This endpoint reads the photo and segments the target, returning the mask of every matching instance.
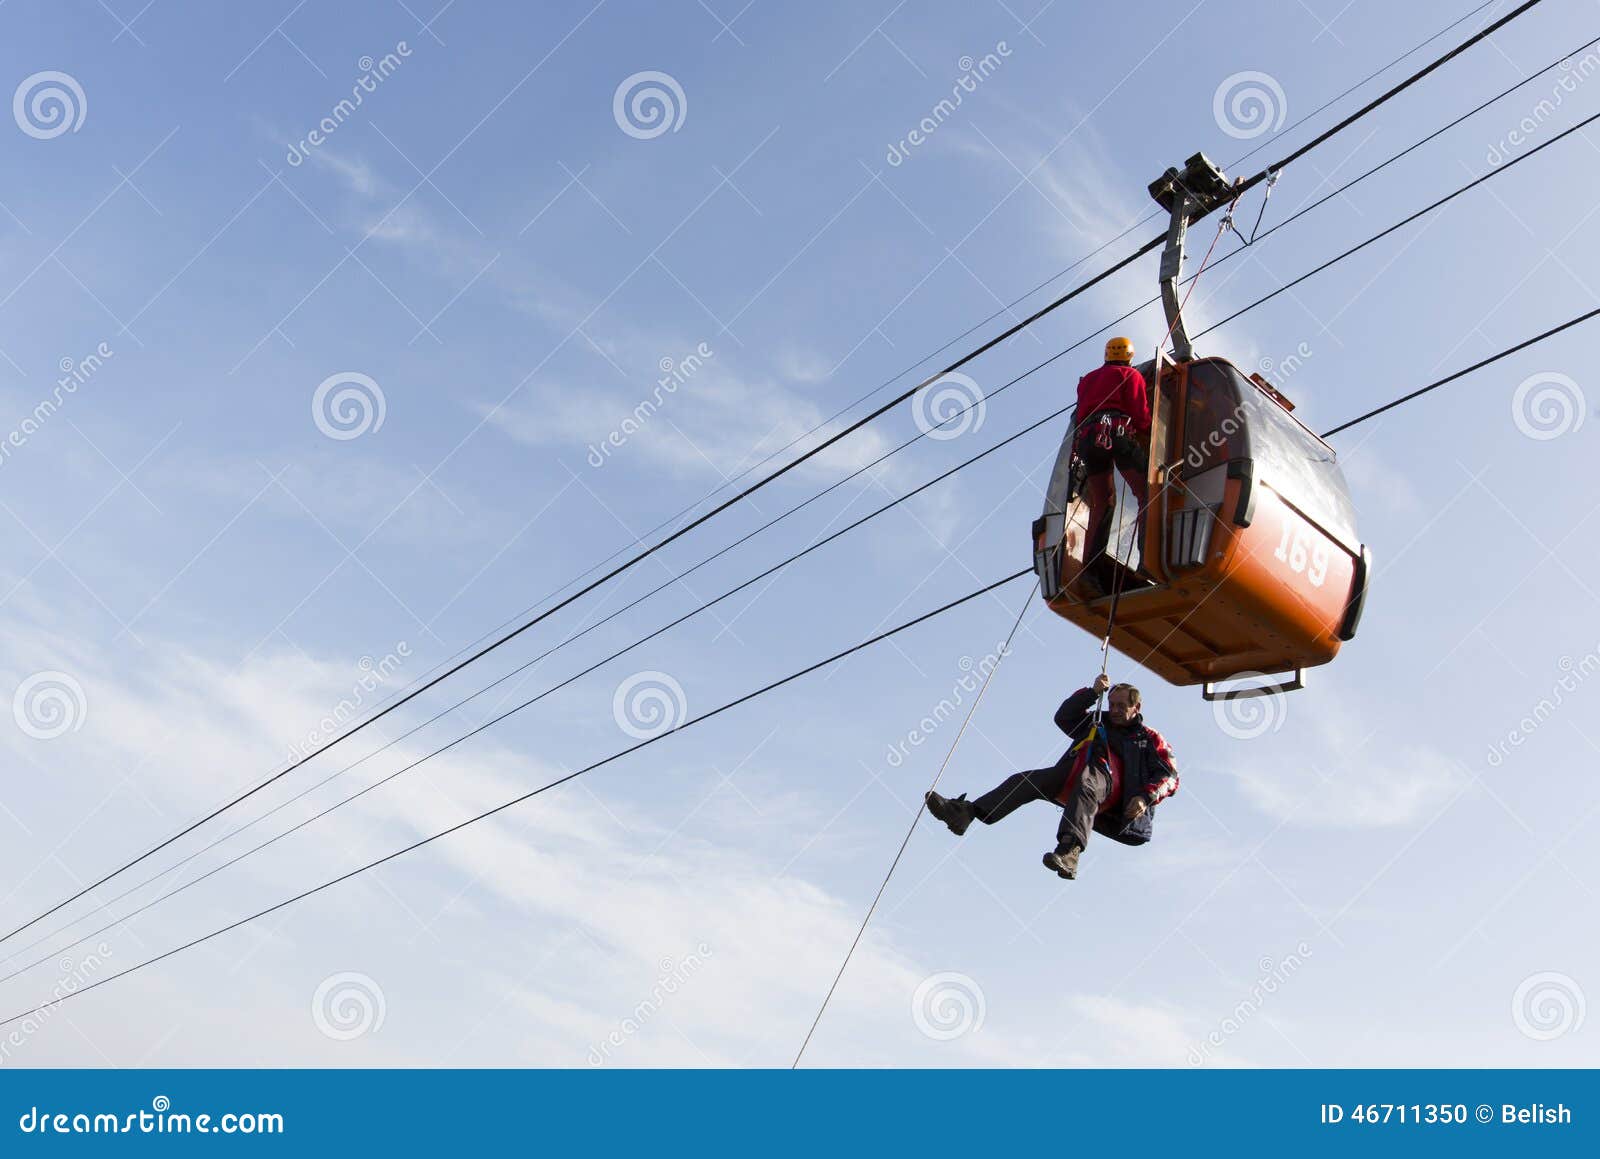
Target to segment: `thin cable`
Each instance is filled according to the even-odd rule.
[[[1032,568],[1025,568],[878,634],[684,722],[446,828],[437,831],[406,846],[231,923],[27,1011],[0,1020],[0,1027],[55,1008],[64,1002],[174,956],[394,860],[625,757],[656,742],[701,723],[967,603],[1031,573]]]
[[[919,801],[910,825],[873,898],[806,1035],[790,1068],[797,1068],[856,950],[859,945],[892,877],[906,850],[926,807],[926,793]],[[959,729],[927,790],[929,794],[936,788],[979,706],[999,665],[999,660],[990,668]],[[1000,660],[1008,655],[1012,641],[1032,603],[1033,593],[1039,589],[1037,581],[1030,590],[999,653]]]
[[[1156,209],[1146,213],[1109,240],[1041,281],[940,347],[915,362],[779,448],[725,481],[702,498],[647,533],[640,541],[665,527],[738,480],[801,442],[932,358],[936,357],[983,326],[1008,313],[1043,289],[1161,214],[1162,210]],[[1460,16],[1321,104],[1226,165],[1227,169],[1237,166],[1289,134],[1442,36],[1502,0],[1485,0],[1475,8]],[[621,547],[611,558],[627,549]]]
[[[1501,360],[1600,315],[1600,307],[1588,311],[1442,378],[1332,428],[1319,436],[1325,439],[1348,430],[1453,382],[1471,373]]]
[[[467,733],[419,757],[366,786],[326,806],[288,828],[222,862],[181,885],[167,891],[37,959],[0,977],[1,985],[146,912],[376,790],[492,726],[538,702],[749,587],[916,496],[1070,411],[1065,407],[1038,420],[812,544],[784,560],[540,692]],[[226,840],[299,800],[349,769],[335,773],[193,854],[8,955],[7,962],[57,937],[79,921],[111,907]]]
[[[1465,368],[1332,429],[1320,437],[1326,438],[1398,407],[1444,385],[1572,327],[1600,315],[1597,308]],[[925,802],[917,808],[911,825],[902,841],[832,982],[791,1066],[797,1068],[887,887],[907,848],[925,807]],[[990,681],[987,677],[949,751],[930,785],[930,792],[937,786]],[[1008,648],[1022,617],[1021,612],[1002,650],[1002,656]],[[1103,654],[1108,652],[1110,636],[1108,629]],[[1103,661],[1100,675],[1105,675],[1106,667]],[[1124,831],[1134,822],[1130,821],[1122,827]],[[1023,612],[1031,603],[1031,593]],[[1113,592],[1113,608],[1117,596]]]
[[[393,859],[613,761],[670,734],[668,732],[649,739],[422,840],[261,911],[74,992],[82,993],[172,956]],[[1031,569],[1025,569],[879,635],[818,663],[681,724],[670,732],[680,731],[858,651],[1028,574]],[[1324,433],[1324,438],[1348,429],[1440,387],[1600,315],[1598,307],[1444,377]],[[47,1010],[74,995],[70,994],[1,1021],[1,1026]]]
[[[1247,305],[1194,336],[1198,339],[1299,284],[1473,189],[1526,161],[1600,119],[1600,113],[1595,113],[1501,166],[1494,168],[1423,207]]]
[[[1230,163],[1230,168],[1256,155],[1296,129],[1376,78],[1419,50],[1484,10],[1499,4],[1503,0],[1487,0],[1437,31],[1402,54],[1326,101],[1285,128],[1268,137],[1249,151]]]
[[[926,386],[955,371],[1124,268],[1163,243],[1164,233],[943,368],[748,486],[507,633],[458,662],[277,773],[221,805],[189,825],[0,936],[1,944],[138,864],[352,736],[384,718],[418,696],[567,607],[780,478],[917,394]],[[1543,1],[1527,1],[1383,93],[1277,163],[1232,187],[1236,197],[1317,147]]]
[[[83,943],[145,912],[304,828],[332,812],[371,792],[514,713],[526,708],[625,654],[772,574],[782,570],[802,557],[849,532],[904,502],[1047,423],[1076,408],[1068,405],[1032,423],[1004,439],[920,485],[911,491],[882,506],[733,588],[617,651],[518,705],[509,712],[496,717],[468,733],[431,752],[309,816],[287,829],[215,866],[191,880],[148,901],[133,910],[57,949],[39,960],[21,966],[0,978],[2,984]],[[7,955],[5,960],[9,961],[58,936],[77,922],[104,910],[189,863],[247,829],[274,815],[375,756],[400,742],[520,672],[536,664],[555,651],[646,599],[652,592],[643,596],[529,661],[496,679],[495,681],[391,740],[381,747],[297,793],[266,812],[188,855],[172,865],[73,919],[63,926]],[[1180,313],[1208,264],[1223,229],[1219,228],[1199,267],[1189,280],[1189,286],[1180,305]],[[882,456],[877,460],[803,502],[802,507],[839,485],[930,432],[923,432]],[[992,393],[991,398],[1055,359],[1058,354],[1006,383]],[[1108,661],[1111,625],[1108,620],[1107,634],[1102,644],[1102,673]],[[1081,427],[1081,421],[1075,421],[1067,437],[1074,440]],[[1114,617],[1119,592],[1114,591],[1110,615]],[[681,579],[710,560],[706,559],[676,578]],[[948,417],[932,429],[955,420],[962,411]],[[741,540],[729,545],[716,554],[731,550]],[[781,519],[799,508],[795,507],[776,518]],[[1145,508],[1141,507],[1136,519],[1143,516]]]
[[[1527,1],[1487,26],[1423,68],[1383,93],[1333,126],[1245,182],[1240,191],[1246,190],[1302,157],[1397,95],[1530,10],[1543,0],[1525,0]]]
[[[1052,274],[929,354],[922,357],[869,392],[861,396],[755,464],[741,471],[683,510],[647,533],[645,538],[673,522],[749,473],[775,458],[884,389],[916,368],[1004,314],[1013,312],[1016,307],[1161,213],[1157,208],[1148,212],[1094,250]],[[1237,166],[1289,134],[1442,36],[1502,0],[1486,0],[1441,28],[1277,132],[1247,152],[1229,162],[1227,168]],[[621,547],[611,558],[627,549]]]
[[[950,340],[883,381],[877,387],[832,413],[780,447],[743,468],[682,509],[615,549],[612,553],[555,588],[517,614],[506,619],[425,672],[418,681],[502,631],[614,559],[680,520],[700,505],[790,449],[933,358],[1002,315],[1013,312],[1017,306],[1160,214],[1159,210],[1150,210],[1109,240],[1050,275]],[[1324,112],[1333,105],[1480,12],[1502,0],[1488,0],[1453,21],[1277,132],[1253,149],[1228,163],[1227,168],[1236,166]],[[406,691],[410,684],[383,697],[373,707],[378,707]]]
[[[533,666],[569,644],[593,631],[635,607],[669,585],[662,585],[662,587],[654,588],[596,622],[567,637],[542,653],[500,677],[447,708],[443,709],[359,759],[296,794],[285,801],[241,826],[237,827],[209,844],[190,854],[166,869],[136,886],[115,896],[67,923],[66,925],[6,956],[7,961],[44,942],[64,932],[73,924],[105,909],[163,876],[179,868],[242,832],[250,828],[320,788],[335,778],[348,772],[404,740],[424,728],[464,706],[465,704],[491,690],[512,677]],[[745,542],[784,519],[880,464],[888,458],[931,434],[933,430],[955,421],[978,404],[974,403],[966,406],[937,423],[929,430],[920,432],[904,442],[889,450],[867,464],[790,508],[709,556],[677,575],[671,583],[685,578],[707,564],[731,551]],[[1359,175],[1353,178],[1321,198],[1311,203],[1260,235],[1259,240],[1262,240],[1343,193],[1356,184],[1384,168],[1467,119],[1513,92],[1537,79],[1540,73],[1535,73],[1504,90],[1442,126],[1426,136]],[[1087,342],[1092,334],[1067,347],[1061,351],[1010,380],[989,393],[987,399],[991,400],[1007,389],[1054,362],[1061,357]],[[1185,306],[1197,280],[1209,264],[1221,264],[1242,250],[1236,250],[1218,257],[1215,263],[1210,263],[1210,256],[1214,250],[1217,238],[1214,236],[1211,247],[1207,250],[1207,255],[1195,273],[1184,279],[1188,286],[1181,305]],[[1105,324],[1096,333],[1100,332],[1127,319],[1148,306],[1157,302],[1160,298],[1152,298],[1110,323]],[[1560,61],[1569,57],[1600,41],[1600,37],[1596,37],[1558,58],[1545,68],[1542,72],[1554,67]],[[1345,254],[1301,277],[1287,287],[1282,287],[1279,292],[1292,286],[1348,255],[1355,250],[1350,250]],[[1269,295],[1251,303],[1224,321],[1229,321],[1270,299],[1273,295]],[[1063,408],[1046,417],[1042,422],[1058,417],[1068,408]],[[1533,150],[1528,154],[1518,158],[1504,166],[1508,168],[1526,158]],[[666,629],[659,629],[644,639],[650,639]],[[1379,234],[1362,243],[1363,246],[1383,235]],[[1470,188],[1469,184],[1450,196],[1454,196]],[[1109,653],[1103,648],[1103,660],[1108,661]],[[792,557],[777,567],[783,567],[797,557]],[[223,868],[234,863],[239,858],[235,859],[218,868]],[[979,455],[972,460],[967,460],[967,465],[983,456]],[[1034,426],[1030,426],[1016,436],[1031,430]],[[775,569],[769,569],[758,578],[761,578]],[[948,472],[938,478],[942,479],[954,472]],[[682,622],[681,619],[667,626],[670,627]],[[865,520],[858,520],[852,527],[857,526]],[[592,671],[592,666],[579,675]],[[607,659],[613,659],[621,653],[617,653]],[[1573,132],[1582,125],[1566,132]],[[705,610],[703,606],[695,611]],[[258,845],[251,852],[262,847]],[[1554,144],[1553,140],[1544,144]],[[1397,228],[1405,222],[1391,228]],[[643,639],[635,643],[644,643]],[[570,681],[556,687],[561,687]],[[546,695],[552,689],[541,695]],[[1224,324],[1219,321],[1218,326]],[[1211,330],[1217,329],[1214,325]],[[1201,333],[1209,333],[1209,330]],[[696,614],[692,611],[690,615]],[[880,508],[879,513],[884,509]],[[163,896],[172,896],[168,894]]]

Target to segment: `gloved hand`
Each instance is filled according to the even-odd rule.
[[[1148,810],[1149,804],[1146,798],[1142,795],[1138,795],[1129,800],[1124,810],[1124,821],[1130,824],[1134,822]]]

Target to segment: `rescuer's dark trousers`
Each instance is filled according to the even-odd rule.
[[[985,824],[994,824],[1024,804],[1041,800],[1058,801],[1069,780],[1071,760],[1065,759],[1053,767],[1016,773],[973,802],[974,815]],[[1064,852],[1071,846],[1086,848],[1095,818],[1111,789],[1111,773],[1102,765],[1092,762],[1077,779],[1067,800],[1057,834],[1057,852]]]
[[[1133,438],[1119,434],[1113,439],[1111,449],[1098,445],[1091,430],[1086,430],[1080,440],[1076,451],[1087,472],[1082,489],[1087,508],[1083,570],[1109,578],[1111,560],[1105,557],[1114,520],[1114,497],[1113,467],[1127,484],[1136,507],[1135,544],[1141,553],[1147,501],[1147,456],[1142,446]]]
[[[1108,564],[1112,561],[1106,556],[1114,519],[1114,485],[1110,470],[1086,477],[1084,489],[1087,506],[1087,530],[1084,556],[1085,568],[1109,575]],[[1135,534],[1136,551],[1142,551],[1147,488],[1143,464],[1122,465],[1119,461],[1119,470],[1136,505]]]

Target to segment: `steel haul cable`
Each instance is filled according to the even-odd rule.
[[[612,763],[676,733],[681,732],[954,609],[1031,573],[1026,567],[810,665],[639,742],[365,864],[222,927],[32,1009],[0,1020],[1,1027],[55,1007],[69,1000],[166,959],[378,867]]]
[[[361,764],[403,740],[423,728],[486,692],[512,676],[532,666],[574,640],[586,634],[640,603],[654,593],[654,589],[594,624],[587,627],[567,638],[538,656],[492,682],[488,685],[476,691],[457,703],[437,713],[375,750],[362,757],[352,764],[347,766],[297,794],[272,809],[230,832],[182,859],[155,876],[124,892],[119,894],[70,922],[68,926],[106,908],[156,880],[160,877],[178,868],[255,824],[315,790],[334,778]],[[1430,205],[1362,242],[1309,272],[1297,278],[1292,282],[1240,309],[1226,319],[1201,334],[1209,333],[1221,325],[1236,318],[1269,300],[1285,290],[1328,268],[1387,234],[1399,228],[1408,222],[1414,220],[1434,208],[1490,178],[1496,173],[1509,169],[1526,160],[1536,153],[1583,128],[1590,121],[1584,121],[1570,128],[1551,140],[1509,162],[1504,166],[1468,183]],[[1371,175],[1417,147],[1422,143],[1432,139],[1449,128],[1484,108],[1518,88],[1536,78],[1536,74],[1529,77],[1487,101],[1480,104],[1468,113],[1456,118],[1444,126],[1430,134],[1419,142],[1415,143],[1376,166],[1352,179],[1344,185],[1292,215],[1284,221],[1273,227],[1260,237],[1264,238],[1291,223],[1295,220],[1330,200],[1345,189]],[[866,465],[849,475],[787,510],[743,537],[679,574],[677,578],[682,579],[696,570],[747,540],[765,528],[770,526],[799,510],[824,495],[875,466],[929,434],[929,431],[924,431],[893,448]],[[1063,408],[1026,428],[984,452],[970,459],[917,488],[912,494],[919,492],[932,484],[950,476],[963,467],[982,458],[993,450],[1010,442],[1035,428],[1042,423],[1058,417],[1070,408]],[[988,397],[992,398],[1051,363],[1088,339],[1083,339],[1020,374],[994,390]],[[608,657],[601,664],[613,659],[637,645],[655,637],[668,629],[713,605],[734,592],[730,591],[707,604],[704,604],[662,628],[652,632],[641,640]],[[28,945],[8,956],[13,957],[64,932],[66,926]],[[847,531],[858,526],[874,516],[881,513],[889,508],[897,505],[899,500],[880,508],[866,517],[859,519],[843,530]],[[1196,280],[1207,266],[1207,262],[1202,262],[1201,267],[1195,273],[1185,280],[1189,287],[1184,299],[1186,305],[1189,293],[1192,293]],[[559,688],[571,683],[577,677],[572,677],[553,688],[520,705],[519,709],[540,699]],[[782,568],[800,556],[796,555],[758,575],[755,579],[757,580]],[[194,884],[219,870],[235,863],[242,858],[236,857],[189,883]],[[954,421],[972,407],[968,406],[936,424],[934,429]],[[1236,250],[1231,253],[1223,255],[1212,264],[1219,264],[1243,250]],[[843,532],[836,532],[813,546],[813,548],[838,537]],[[732,591],[741,590],[756,580],[752,580],[740,585]],[[1212,245],[1207,252],[1207,261],[1214,250],[1216,238],[1214,238]],[[578,675],[584,675],[600,665],[596,664],[582,671]],[[360,796],[378,785],[372,785],[353,796]],[[355,797],[349,797],[331,807],[333,809]],[[382,784],[393,778],[394,773],[377,783]],[[315,815],[311,820],[324,815],[329,809]],[[243,856],[265,846],[258,845]],[[134,912],[141,912],[150,907],[146,906]],[[1158,299],[1153,299],[1143,305],[1147,306]],[[303,822],[294,829],[300,828],[305,824],[310,822]],[[808,554],[809,548],[798,555]],[[288,833],[281,833],[278,837],[286,836]],[[1590,40],[1588,44],[1594,44],[1596,40]],[[1145,307],[1141,306],[1129,314]],[[270,844],[274,842],[270,841],[263,844]],[[901,498],[909,498],[909,495]],[[158,897],[157,901],[163,900]],[[168,894],[163,896],[172,896]]]
[[[1025,301],[1125,237],[1160,214],[1158,209],[1146,213],[1107,241],[1049,276],[929,353],[753,464],[742,469],[722,484],[652,528],[634,543],[642,542],[687,515],[704,502],[802,442],[919,367],[997,319],[1012,312]],[[1244,154],[1228,163],[1227,168],[1234,167],[1270,146],[1432,42],[1484,10],[1497,4],[1501,0],[1486,0],[1460,16],[1302,116]],[[588,571],[586,575],[627,550],[625,546]],[[583,579],[581,574],[544,598],[552,598],[571,584]]]
[[[1081,258],[1072,261],[927,354],[887,378],[876,387],[831,414],[772,452],[736,472],[722,483],[533,602],[515,616],[506,619],[425,672],[416,684],[523,618],[536,612],[542,605],[628,551],[688,516],[700,505],[756,471],[932,359],[1015,308],[1157,216],[1160,210],[1151,210]],[[1468,11],[1283,128],[1226,166],[1231,168],[1273,144],[1423,48],[1500,0],[1487,0]],[[410,685],[376,701],[375,708],[402,694]]]
[[[955,371],[1161,245],[1164,234],[1045,305],[950,364],[784,464],[528,620],[484,646],[283,769],[0,936],[0,944],[66,907],[247,799],[454,675],[721,514],[914,396],[926,386]],[[1283,158],[1233,187],[1236,196],[1305,155],[1542,2],[1527,0]]]
[[[512,807],[553,788],[606,765],[652,743],[744,703],[974,599],[1030,573],[1026,568],[882,633],[692,719],[672,730],[620,751],[403,848],[254,913],[68,994],[0,1021],[0,1027],[56,1007],[71,998],[150,966],[329,888]],[[1328,434],[1347,430],[1556,335],[1600,316],[1599,306],[1437,380],[1332,429]]]
[[[542,691],[469,732],[383,776],[376,781],[310,815],[299,822],[168,891],[46,955],[0,977],[1,985],[77,946],[128,921],[178,895],[388,783],[482,731],[536,703],[704,611],[884,513],[892,509],[1065,414],[1069,407],[1040,419],[796,553],[777,564]],[[14,958],[59,935],[77,921],[115,904],[249,827],[245,825],[111,899],[50,934],[15,951],[9,957]],[[265,819],[349,770],[340,770],[253,820],[250,825]]]

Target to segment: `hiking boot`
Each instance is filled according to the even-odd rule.
[[[1072,880],[1076,878],[1081,847],[1069,846],[1063,851],[1054,849],[1043,856],[1043,863],[1046,868],[1054,872],[1063,879]]]
[[[974,817],[973,805],[966,799],[965,793],[954,799],[950,799],[930,790],[925,797],[927,810],[934,818],[944,823],[954,835],[961,836],[966,832]]]

